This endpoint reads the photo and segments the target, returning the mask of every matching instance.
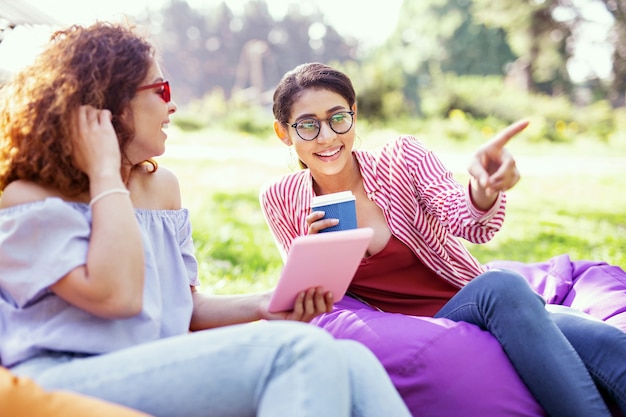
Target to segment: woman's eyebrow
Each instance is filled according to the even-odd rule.
[[[331,114],[341,110],[346,110],[345,106],[340,105],[327,109],[326,114]],[[304,118],[317,118],[317,115],[313,113],[305,113],[307,114],[302,114],[297,116],[296,120],[298,120]]]

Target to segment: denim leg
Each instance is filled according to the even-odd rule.
[[[176,416],[263,417],[283,415],[301,417],[324,416],[375,416],[352,406],[351,399],[369,395],[378,390],[389,395],[379,407],[389,406],[400,416],[410,416],[381,365],[370,352],[360,345],[335,341],[329,334],[313,326],[294,322],[260,322],[245,325],[233,326],[169,338],[112,353],[84,358],[59,359],[54,357],[35,359],[11,369],[16,373],[29,376],[46,389],[63,389],[85,394],[128,406],[156,416],[172,417]],[[367,381],[353,381],[367,375]],[[360,369],[352,369],[357,361]]]
[[[598,386],[602,387],[615,402],[623,414],[626,415],[626,333],[615,327],[576,310],[561,306],[547,306],[554,321],[578,353]]]
[[[598,417],[611,415],[599,392],[581,359],[545,309],[543,299],[535,293],[521,276],[511,271],[491,270],[473,280],[457,293],[435,316],[472,323],[489,332],[499,341],[514,367],[537,400],[551,417]]]

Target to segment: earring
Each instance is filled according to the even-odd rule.
[[[296,158],[294,154],[293,149],[290,145],[289,149],[287,165],[291,172],[295,172],[297,167]]]

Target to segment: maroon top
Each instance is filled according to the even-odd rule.
[[[371,305],[384,311],[419,316],[432,316],[441,309],[444,304],[457,293],[459,289],[439,277],[416,257],[411,250],[393,235],[382,251],[372,256],[363,258],[348,290],[352,294]]]

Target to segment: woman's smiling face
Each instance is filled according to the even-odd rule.
[[[300,160],[310,169],[313,174],[334,175],[343,171],[351,160],[355,134],[355,122],[346,133],[339,134],[331,129],[327,119],[339,112],[356,111],[356,106],[350,108],[348,103],[344,97],[332,91],[324,89],[309,89],[301,92],[291,109],[291,117],[287,124],[291,125],[305,119],[317,119],[321,127],[318,135],[315,139],[307,141],[300,138],[294,127],[281,124],[282,132],[277,132],[282,141],[288,145],[292,144]],[[353,119],[356,121],[356,114]]]
[[[170,121],[170,115],[178,109],[173,99],[166,103],[162,94],[163,86],[147,89],[140,89],[130,103],[134,120],[135,136],[128,145],[125,151],[126,156],[133,165],[162,154],[165,150],[165,142],[167,135],[164,131]],[[157,63],[153,62],[147,76],[142,85],[149,85],[163,81],[162,72]]]

